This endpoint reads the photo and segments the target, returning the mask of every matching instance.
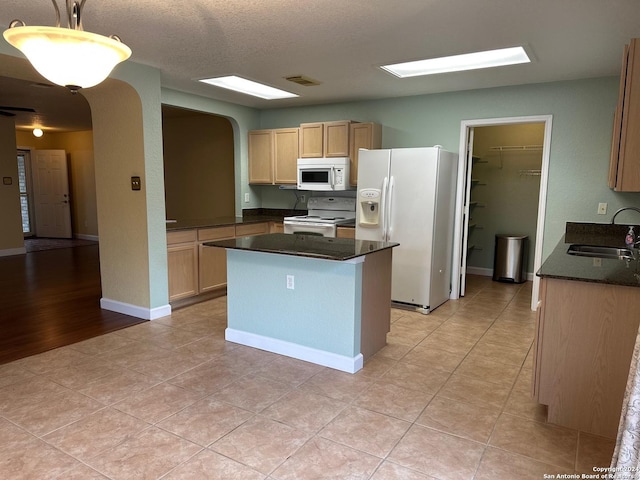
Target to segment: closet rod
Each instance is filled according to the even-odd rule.
[[[514,150],[540,150],[544,147],[541,145],[511,145],[509,146],[495,146],[488,148],[491,150],[503,151]]]

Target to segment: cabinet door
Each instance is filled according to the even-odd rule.
[[[328,122],[324,123],[324,137],[323,148],[325,157],[349,157],[349,131],[350,121],[339,121],[337,122]]]
[[[632,39],[630,45],[625,48],[621,76],[619,101],[615,116],[614,129],[612,143],[611,162],[609,174],[609,186],[618,191],[636,192],[640,191],[640,43],[640,39]]]
[[[323,135],[324,137],[323,123],[307,123],[300,125],[299,135],[299,156],[302,158],[314,158],[323,156]]]
[[[274,151],[273,130],[257,130],[249,132],[248,143],[249,167],[249,184],[273,184],[273,171]]]
[[[288,129],[274,129],[275,170],[274,175],[276,184],[297,184],[297,162],[299,146],[299,128],[290,128]]]
[[[199,291],[202,293],[226,286],[226,249],[222,248],[205,246],[201,243],[199,246],[199,280],[200,286]]]
[[[350,183],[353,187],[357,184],[358,164],[359,148],[369,149],[377,149],[381,148],[381,133],[382,129],[381,125],[374,123],[369,122],[365,123],[351,123],[350,128]]]
[[[167,250],[169,294],[169,300],[172,301],[196,295],[198,292],[198,251],[195,243],[186,243],[184,244],[177,244],[169,246]]]
[[[283,222],[271,222],[270,225],[269,229],[269,233],[284,233],[284,231]]]

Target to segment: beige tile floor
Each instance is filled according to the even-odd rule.
[[[481,277],[469,277],[467,296],[458,301],[450,301],[427,316],[394,308],[388,344],[355,376],[224,341],[225,297],[175,311],[171,316],[18,361],[0,366],[0,470],[2,478],[19,479],[352,479],[392,480],[457,479],[542,479],[545,473],[592,473],[592,466],[607,466],[613,450],[613,441],[544,423],[544,409],[529,399],[535,314],[529,310],[530,284],[506,286]]]

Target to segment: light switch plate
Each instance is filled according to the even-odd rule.
[[[3,185],[12,185],[12,177],[3,177]]]
[[[141,180],[139,176],[132,176],[131,179],[131,186],[132,190],[136,191],[141,190]]]

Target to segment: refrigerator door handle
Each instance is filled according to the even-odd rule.
[[[387,225],[387,232],[385,241],[389,241],[392,233],[392,212],[393,192],[395,181],[394,177],[391,176],[389,183],[387,218],[388,218]]]
[[[382,219],[382,241],[386,241],[387,231],[387,216],[386,205],[387,197],[388,177],[385,176],[382,187],[382,196],[381,201],[380,212]]]

